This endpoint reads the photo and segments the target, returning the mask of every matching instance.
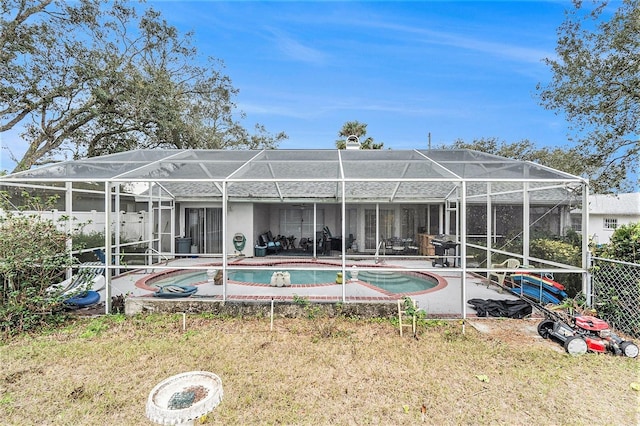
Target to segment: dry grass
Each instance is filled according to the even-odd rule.
[[[637,425],[639,393],[629,387],[638,380],[639,360],[603,355],[570,356],[560,351],[554,344],[520,332],[524,323],[516,320],[502,321],[498,334],[481,334],[469,326],[462,335],[460,323],[439,323],[420,328],[419,339],[399,336],[396,328],[387,321],[308,319],[276,319],[274,332],[269,331],[269,319],[226,319],[190,316],[183,332],[181,315],[168,316],[110,317],[80,320],[65,329],[53,333],[17,338],[0,346],[0,424],[87,425],[103,424],[149,425],[144,408],[150,390],[164,378],[194,369],[214,372],[223,379],[224,401],[201,422],[207,424],[393,424],[551,424],[555,425],[606,424]],[[421,409],[423,404],[427,407],[423,423]]]

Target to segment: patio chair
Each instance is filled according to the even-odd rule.
[[[330,240],[332,238],[333,238],[332,234],[328,226],[324,226],[322,231],[325,237]]]
[[[318,254],[330,254],[330,239],[328,239],[327,234],[323,231],[317,231],[315,240],[316,248]]]
[[[394,237],[389,240],[391,251],[394,254],[401,254],[405,252],[405,245],[404,241],[397,237]]]
[[[300,248],[305,251],[305,252],[309,250],[310,247],[312,247],[312,243],[308,238],[304,237],[303,236],[300,240],[299,245]]]
[[[518,259],[510,258],[501,263],[491,265],[491,269],[516,269],[520,267],[520,262]],[[491,282],[491,277],[496,275],[498,283],[503,288],[505,280],[512,272],[490,272],[488,286],[487,284],[487,288]]]
[[[346,242],[346,249],[352,249],[353,242],[355,241],[353,234],[349,234],[349,235]]]
[[[282,244],[278,241],[274,241],[274,240],[270,231],[259,236],[259,246],[266,246],[267,252],[271,252],[278,253],[282,248]]]
[[[79,265],[78,272],[71,277],[57,284],[55,284],[47,288],[48,293],[58,292],[63,295],[67,295],[73,293],[91,290],[96,292],[101,290],[105,287],[104,266],[102,262],[86,262]]]

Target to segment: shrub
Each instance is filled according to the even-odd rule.
[[[640,263],[640,222],[619,226],[610,238],[610,242],[599,249],[597,253],[598,256],[633,263]]]
[[[56,323],[60,321],[61,309],[60,298],[48,295],[46,289],[51,285],[62,281],[65,269],[74,262],[66,253],[67,234],[58,230],[51,219],[43,219],[38,215],[27,215],[20,212],[12,212],[4,202],[0,206],[4,211],[4,216],[0,217],[0,280],[2,284],[0,288],[0,330],[4,335],[18,333],[33,329],[47,323]],[[36,205],[44,207],[37,198],[30,198],[30,208]],[[7,199],[3,196],[1,201]]]
[[[580,241],[573,241],[569,242],[561,240],[545,239],[535,239],[530,242],[530,252],[531,256],[543,259],[549,259],[561,263],[577,266],[581,265],[582,258]],[[582,291],[582,276],[579,274],[563,274],[562,273],[554,275],[554,280],[563,284],[570,297],[574,297]]]
[[[80,263],[95,261],[99,259],[91,250],[85,251],[83,250],[104,246],[104,232],[93,231],[95,232],[86,233],[82,232],[73,233],[72,238],[72,249],[74,252],[78,252],[75,256]]]

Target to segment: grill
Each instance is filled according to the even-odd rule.
[[[455,267],[456,250],[460,243],[453,241],[448,237],[443,235],[438,238],[433,239],[431,243],[434,247],[435,255],[438,257],[432,261],[432,266],[438,265],[443,267],[447,267],[451,266]],[[449,263],[448,256],[453,256],[453,262]]]

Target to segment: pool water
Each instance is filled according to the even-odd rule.
[[[361,271],[358,276],[359,280],[367,282],[390,293],[409,293],[423,291],[436,287],[438,283],[436,279],[428,276],[414,276],[404,273],[383,271]]]
[[[382,271],[359,271],[358,279],[391,293],[408,293],[424,291],[436,287],[438,283],[436,279],[428,276],[415,276],[400,272]],[[333,270],[289,270],[292,285],[316,285],[336,282],[337,271]],[[228,272],[230,280],[249,283],[270,284],[272,275],[275,271],[263,269],[264,270],[237,270]],[[153,286],[160,286],[169,284],[190,285],[207,281],[209,276],[204,272],[190,272],[171,276],[146,283]],[[347,270],[347,280],[351,275]]]
[[[175,285],[193,285],[196,283],[205,282],[209,279],[205,272],[190,272],[186,273],[172,274],[168,276],[158,279],[151,279],[146,281],[147,285],[160,287],[166,285],[174,284]]]
[[[337,272],[329,270],[289,270],[291,283],[295,285],[314,285],[330,283],[336,283]],[[239,271],[229,271],[229,279],[242,282],[258,283],[265,284],[270,284],[272,275],[275,272],[271,270],[243,270]]]

